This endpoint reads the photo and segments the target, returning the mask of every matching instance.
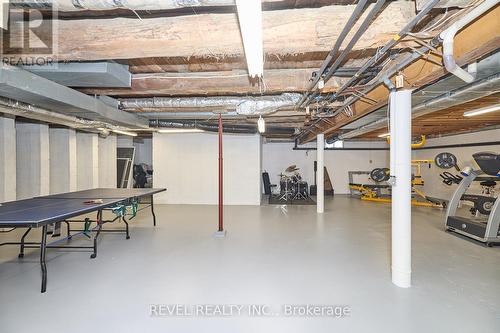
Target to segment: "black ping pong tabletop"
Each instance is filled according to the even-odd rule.
[[[15,228],[28,228],[19,242],[13,242],[1,243],[0,245],[20,245],[20,258],[24,257],[24,248],[40,248],[40,261],[42,273],[42,281],[41,292],[46,292],[47,272],[45,258],[47,248],[65,248],[92,249],[91,259],[97,256],[97,238],[102,229],[102,214],[103,210],[121,205],[129,204],[133,200],[137,201],[145,197],[150,197],[149,204],[153,218],[153,224],[156,225],[156,218],[154,212],[153,195],[166,190],[165,188],[153,189],[146,188],[128,189],[98,188],[87,190],[57,194],[9,202],[0,204],[0,227]],[[68,240],[72,237],[68,223],[69,219],[93,212],[97,212],[96,227],[97,231],[93,238],[93,246],[73,246],[67,245],[63,246],[47,244],[48,226],[55,223],[66,222],[68,226]],[[30,242],[25,242],[25,238],[32,228],[38,228],[42,227],[42,238],[40,243]],[[121,218],[126,225],[126,232],[128,240],[128,223],[122,214]],[[84,220],[76,220],[73,222],[91,222],[88,218]],[[113,220],[103,222],[114,222],[118,217]]]

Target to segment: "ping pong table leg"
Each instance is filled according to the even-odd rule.
[[[25,241],[25,237],[28,235],[32,228],[28,228],[21,238],[20,251],[19,255],[18,256],[19,258],[23,258],[24,256]]]
[[[64,221],[65,225],[66,223],[67,229],[67,239],[70,240],[71,240],[72,236],[71,238],[71,232],[70,223],[68,221]]]
[[[130,239],[129,232],[129,225],[126,219],[125,220],[125,216],[122,216],[122,220],[125,224],[126,228],[125,232],[126,230],[126,239]]]
[[[156,226],[156,218],[154,210],[153,194],[152,196],[151,194],[151,202],[150,207],[151,205],[151,211],[153,218],[153,225]]]
[[[46,259],[46,247],[47,229],[47,225],[44,225],[42,229],[42,237],[40,247],[40,262],[42,274],[41,293],[43,293],[46,291],[47,277],[47,271],[45,257]]]
[[[94,250],[90,257],[92,259],[96,258],[97,254],[97,240],[102,228],[102,210],[99,210],[97,214],[97,218],[98,230],[93,240],[93,246]]]

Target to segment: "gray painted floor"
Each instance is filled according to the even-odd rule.
[[[17,259],[17,249],[0,247],[0,332],[220,332],[379,332],[500,332],[500,248],[485,248],[442,231],[443,212],[426,208],[413,208],[413,288],[399,289],[390,283],[390,209],[388,205],[365,202],[338,196],[326,202],[326,213],[321,216],[316,215],[314,206],[289,206],[286,210],[276,206],[226,207],[227,239],[211,238],[217,222],[215,206],[157,206],[158,226],[153,229],[148,212],[143,211],[133,225],[131,239],[126,241],[122,235],[106,234],[101,240],[98,257],[91,261],[87,253],[48,252],[48,293],[39,294],[40,275],[37,252],[31,252],[22,260]],[[268,305],[277,316],[261,317],[248,315],[244,309],[241,316],[215,317],[150,316],[150,304],[181,304],[186,306],[204,304],[253,304]],[[347,305],[351,311],[350,316],[343,318],[321,317],[312,318],[286,317],[282,306],[288,304]],[[0,241],[6,239],[6,234],[0,234]]]

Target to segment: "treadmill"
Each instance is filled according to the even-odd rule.
[[[500,181],[500,154],[486,152],[474,153],[473,157],[481,170],[474,170],[471,168],[467,168],[462,171],[464,178],[459,185],[452,197],[448,205],[445,224],[446,230],[460,234],[486,244],[488,247],[500,243],[500,200],[481,196],[477,196],[479,200],[489,199],[489,204],[491,208],[488,214],[482,216],[484,217],[466,217],[457,215],[457,211],[461,200],[467,200],[468,195],[465,193],[473,181],[480,179],[484,181],[485,177],[477,177],[483,174],[489,175],[489,181]]]

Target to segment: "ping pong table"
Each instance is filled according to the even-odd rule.
[[[20,245],[19,259],[23,257],[25,248],[40,248],[40,263],[42,275],[41,292],[45,293],[47,283],[46,248],[88,249],[92,253],[90,257],[94,259],[97,255],[97,241],[101,232],[126,232],[126,239],[130,238],[127,217],[134,218],[139,209],[140,200],[149,196],[150,200],[145,208],[150,207],[154,226],[156,226],[156,217],[154,211],[153,195],[166,190],[165,188],[154,189],[144,188],[124,189],[99,188],[38,197],[4,203],[0,204],[0,228],[28,228],[22,236],[19,242],[9,242],[1,243],[0,246],[9,245]],[[67,224],[67,236],[47,245],[47,236],[54,225],[59,226],[62,222]],[[82,234],[88,237],[93,236],[93,244],[89,246],[59,245],[62,240],[71,240],[76,234]],[[25,238],[33,228],[42,228],[41,242],[26,242]],[[106,230],[102,228],[104,224],[114,222],[118,220],[125,222],[126,230],[118,230],[114,229]],[[84,230],[77,230],[75,234],[71,234],[70,222],[81,222],[85,224]],[[108,220],[103,220],[103,213],[106,209],[115,213],[115,218]],[[79,220],[73,219],[86,214],[98,212],[95,221],[87,217]],[[96,227],[91,227],[92,223],[96,223]]]

